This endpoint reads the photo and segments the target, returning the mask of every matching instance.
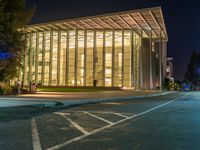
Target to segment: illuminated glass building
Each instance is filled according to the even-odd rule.
[[[161,8],[159,7],[146,9],[129,11],[82,18],[50,22],[30,25],[26,26],[27,33],[26,37],[27,43],[26,57],[24,63],[24,72],[21,77],[26,85],[30,82],[45,86],[94,86],[95,83],[97,87],[125,87],[137,89],[155,89],[161,86],[161,81],[165,75],[166,57],[166,44],[168,39],[163,17]]]

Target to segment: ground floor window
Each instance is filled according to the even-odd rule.
[[[30,81],[35,82],[38,84],[50,86],[95,86],[118,87],[131,87],[138,82],[139,76],[138,78],[139,52],[141,42],[138,42],[139,36],[137,33],[131,30],[51,30],[48,31],[32,33],[27,35],[28,40],[27,47],[31,48],[31,52],[27,53],[26,58],[26,62],[28,62],[25,69],[26,83]],[[34,60],[29,58],[34,54]]]

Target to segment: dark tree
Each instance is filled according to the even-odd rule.
[[[200,54],[199,54],[195,51],[193,51],[191,57],[190,56],[190,61],[188,65],[187,70],[185,73],[185,76],[184,77],[187,82],[191,82],[191,83],[196,85],[196,84],[200,83]]]
[[[29,22],[31,17],[33,13],[33,9],[29,10],[28,11],[25,7],[25,0],[0,0],[0,53],[7,53],[11,55],[12,56],[6,59],[0,59],[0,82],[4,82],[8,81],[16,76],[17,70],[17,69],[22,67],[22,64],[24,56],[24,51],[26,46],[25,41],[25,33],[24,26]]]

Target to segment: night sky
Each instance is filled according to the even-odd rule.
[[[168,45],[168,56],[174,58],[174,65],[175,79],[182,80],[191,54],[193,50],[200,51],[200,37],[199,39],[200,31],[200,1],[196,0],[189,0],[185,1],[179,0],[27,0],[27,7],[36,6],[36,11],[32,19],[32,23],[36,23],[50,21],[80,17],[102,14],[103,13],[110,13],[114,12],[145,8],[149,7],[162,6],[166,25],[167,30],[169,38]]]

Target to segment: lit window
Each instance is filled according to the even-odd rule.
[[[111,73],[111,69],[106,69],[105,71],[106,75],[110,75]]]
[[[155,52],[155,44],[156,43],[152,42],[152,52]]]
[[[122,67],[122,53],[117,54],[119,55],[118,61],[119,65],[119,67]]]
[[[112,65],[112,54],[108,53],[106,55],[106,67],[111,67]]]

